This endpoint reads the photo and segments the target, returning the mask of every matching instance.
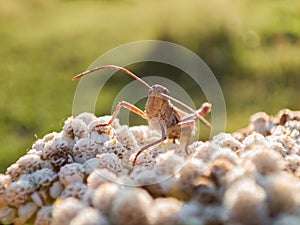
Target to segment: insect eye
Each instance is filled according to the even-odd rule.
[[[169,95],[169,93],[168,89],[164,89],[163,92],[164,94]]]

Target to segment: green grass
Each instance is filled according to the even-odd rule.
[[[196,52],[211,68],[221,84],[226,101],[228,114],[227,131],[232,131],[247,125],[249,116],[259,110],[274,114],[284,107],[295,109],[299,108],[298,91],[300,80],[300,15],[298,11],[300,4],[297,0],[257,1],[236,1],[224,0],[207,2],[195,0],[181,1],[177,0],[151,1],[138,1],[134,0],[116,1],[27,0],[0,0],[0,151],[0,171],[2,172],[29,148],[36,138],[54,130],[59,131],[65,118],[71,115],[73,98],[77,83],[70,80],[72,76],[82,71],[98,57],[107,51],[119,45],[138,40],[155,39],[171,41],[182,45]],[[98,105],[97,115],[109,113],[112,101],[110,91],[116,92],[127,79],[113,78],[104,91],[105,107]],[[142,65],[135,70],[140,74],[155,73],[158,68]],[[189,92],[195,97],[195,101],[199,107],[201,103],[196,88]]]

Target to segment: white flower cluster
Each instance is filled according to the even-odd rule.
[[[265,113],[257,113],[251,117],[249,126],[233,134],[221,133],[214,137],[211,141],[191,143],[186,151],[179,142],[173,143],[163,142],[147,149],[138,156],[135,166],[131,166],[135,155],[142,147],[160,138],[159,132],[149,130],[146,126],[129,127],[120,125],[116,119],[111,126],[102,126],[109,121],[110,116],[98,117],[87,112],[66,120],[61,133],[53,132],[36,141],[28,152],[8,168],[5,174],[0,174],[0,224],[69,225],[120,225],[124,224],[139,225],[156,225],[171,224],[175,225],[204,224],[289,225],[300,224],[300,113],[282,109],[276,117],[269,116]]]

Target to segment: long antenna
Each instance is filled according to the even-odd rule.
[[[113,65],[104,65],[106,66],[102,66],[94,68],[90,70],[84,72],[73,77],[72,80],[75,80],[81,77],[96,71],[100,70],[113,68],[114,69],[120,70],[126,73],[132,77],[140,82],[148,88],[152,90],[153,90],[153,88],[140,78],[125,68]]]
[[[114,65],[104,65],[106,66],[102,66],[96,67],[90,70],[88,70],[73,77],[72,80],[75,80],[79,78],[94,72],[99,70],[108,69],[116,69],[124,72],[127,74],[140,82],[149,89],[156,91],[152,88],[152,87],[136,75],[130,71],[123,67],[118,66]],[[209,122],[203,117],[197,113],[197,112],[187,105],[176,99],[168,95],[162,93],[158,93],[158,94],[167,99],[174,102],[190,111],[191,112],[195,114],[204,125],[210,128],[211,126]]]

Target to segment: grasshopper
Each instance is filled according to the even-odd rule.
[[[121,108],[123,107],[137,114],[148,121],[149,126],[153,129],[161,130],[161,138],[158,140],[148,144],[140,149],[136,154],[133,160],[133,165],[135,167],[138,156],[145,150],[154,145],[161,143],[168,138],[174,141],[180,138],[182,129],[186,129],[188,133],[187,141],[185,146],[185,150],[187,153],[187,148],[189,144],[191,135],[195,128],[195,124],[197,120],[201,121],[206,126],[210,128],[211,127],[210,123],[203,118],[211,111],[211,104],[207,103],[203,103],[199,110],[195,110],[178,100],[170,96],[167,88],[158,84],[151,86],[133,73],[125,68],[113,65],[102,66],[97,67],[74,76],[72,80],[75,80],[81,77],[96,71],[106,69],[116,69],[124,72],[138,81],[149,89],[148,97],[144,111],[125,101],[119,102],[108,123],[97,125],[100,126],[106,126],[111,125],[117,116]],[[171,102],[176,103],[191,112],[189,114],[174,106]]]

